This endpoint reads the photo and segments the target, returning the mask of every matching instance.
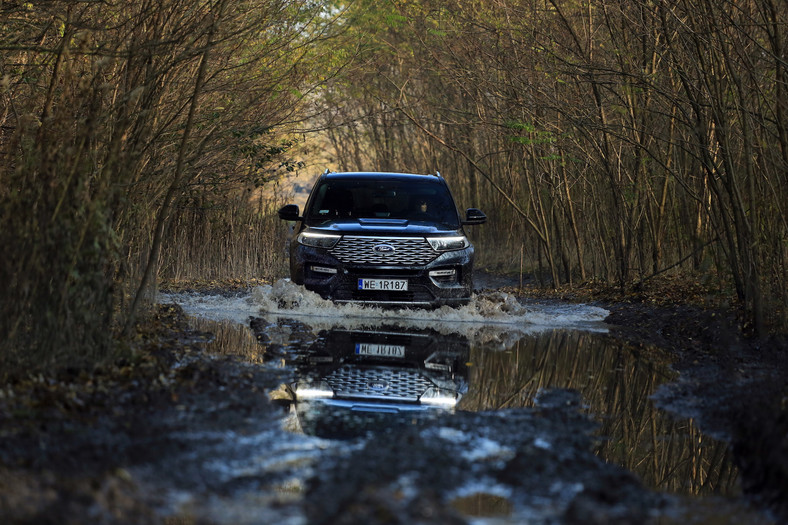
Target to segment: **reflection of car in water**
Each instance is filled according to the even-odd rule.
[[[401,424],[409,424],[453,410],[467,389],[467,360],[470,352],[467,339],[457,335],[446,336],[430,330],[406,331],[399,329],[377,328],[373,330],[334,330],[323,332],[316,342],[296,360],[298,378],[290,387],[301,428],[305,433],[332,438],[347,438]]]

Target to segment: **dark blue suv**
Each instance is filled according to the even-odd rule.
[[[463,225],[483,224],[487,218],[479,209],[469,208],[463,221],[460,217],[446,182],[440,175],[359,172],[339,173],[326,171],[315,183],[301,217],[298,205],[286,205],[279,210],[279,218],[297,223],[290,246],[290,272],[292,281],[336,302],[366,303],[384,306],[422,306],[461,305],[468,302],[472,291],[473,247],[464,234]]]

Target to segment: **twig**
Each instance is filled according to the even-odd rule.
[[[713,239],[698,248],[692,252],[675,263],[662,269],[657,271],[650,275],[641,279],[635,286],[636,288],[642,285],[646,281],[677,266],[678,266],[684,262],[688,259],[707,247],[712,244],[719,241],[719,235]]]

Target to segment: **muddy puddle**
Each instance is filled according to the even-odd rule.
[[[161,301],[181,304],[196,329],[214,334],[208,352],[238,357],[248,365],[274,371],[284,380],[268,396],[281,411],[273,420],[270,415],[240,435],[231,432],[181,436],[184,452],[172,458],[173,464],[198,463],[194,477],[211,480],[198,484],[156,480],[172,515],[198,516],[220,523],[308,523],[355,522],[381,513],[401,521],[499,523],[647,522],[652,523],[770,523],[740,504],[737,474],[726,445],[700,433],[690,420],[677,419],[655,407],[650,398],[660,386],[674,379],[669,364],[607,336],[606,311],[595,306],[519,302],[511,295],[490,291],[480,292],[467,308],[412,312],[334,305],[283,281],[236,296],[177,294],[163,296]]]

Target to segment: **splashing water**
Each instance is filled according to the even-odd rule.
[[[473,295],[469,304],[458,308],[446,306],[431,310],[402,308],[398,309],[385,309],[369,305],[339,304],[323,299],[317,294],[284,279],[270,285],[259,286],[252,291],[251,302],[263,312],[283,317],[310,318],[309,324],[321,324],[326,320],[335,326],[338,320],[344,325],[364,325],[374,321],[410,327],[428,327],[441,329],[445,325],[455,325],[448,330],[455,333],[458,324],[484,325],[499,324],[512,328],[518,327],[526,331],[559,328],[582,328],[594,330],[604,330],[602,323],[609,313],[606,309],[593,306],[568,304],[527,306],[522,304],[511,293],[491,291]]]
[[[219,321],[226,320],[247,324],[250,318],[263,316],[270,321],[296,319],[308,325],[315,331],[339,327],[357,329],[383,324],[416,329],[429,328],[444,333],[459,333],[477,339],[486,333],[490,338],[499,339],[505,334],[529,334],[555,329],[575,329],[599,332],[607,331],[604,321],[609,312],[601,307],[578,304],[521,304],[513,294],[497,291],[487,291],[473,295],[469,304],[458,308],[446,306],[431,310],[402,308],[388,309],[367,305],[351,304],[336,304],[283,278],[273,284],[256,287],[250,293],[231,297],[190,293],[162,294],[159,299],[160,303],[171,302],[179,304],[188,315]]]

